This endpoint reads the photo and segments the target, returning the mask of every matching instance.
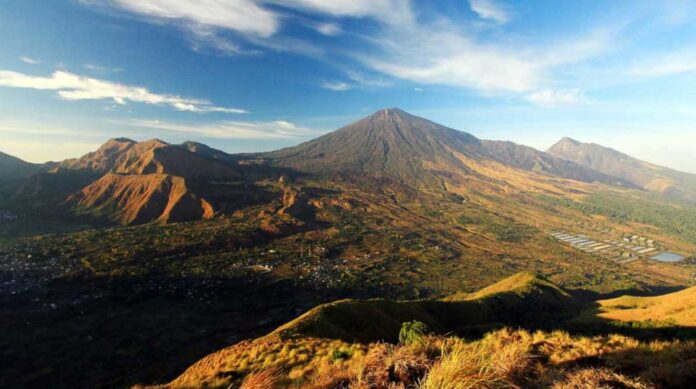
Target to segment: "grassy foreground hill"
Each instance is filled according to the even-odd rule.
[[[696,379],[696,343],[692,340],[655,340],[645,333],[640,335],[649,341],[639,341],[630,336],[611,334],[617,328],[608,320],[600,335],[563,332],[564,324],[571,321],[602,319],[604,313],[595,318],[581,318],[582,304],[561,288],[530,273],[520,273],[474,293],[456,295],[440,300],[400,301],[378,300],[344,300],[319,306],[261,338],[245,341],[205,357],[164,387],[171,388],[359,388],[649,388],[657,387],[680,388]],[[678,294],[645,299],[629,297],[598,302],[601,307],[615,306],[615,301],[667,301],[679,298],[683,307],[692,311],[696,306],[696,298],[690,289]],[[696,318],[686,315],[676,324],[690,330],[692,339]],[[470,330],[474,327],[484,331],[476,334]],[[642,315],[639,320],[652,316]]]

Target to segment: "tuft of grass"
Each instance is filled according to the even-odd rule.
[[[455,347],[438,361],[428,373],[421,385],[420,389],[462,389],[485,388],[513,388],[524,382],[530,369],[532,360],[530,334],[525,331],[516,332],[508,330],[503,330],[488,336],[481,341],[468,344],[463,342],[457,343]]]
[[[274,389],[279,387],[278,385],[282,377],[278,369],[271,368],[266,370],[261,371],[252,373],[247,375],[241,384],[240,389]]]

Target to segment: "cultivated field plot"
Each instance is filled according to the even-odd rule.
[[[571,234],[561,231],[554,231],[549,234],[554,238],[568,244],[580,250],[591,253],[604,256],[618,263],[627,264],[643,259],[651,259],[663,254],[673,254],[666,251],[659,243],[652,239],[636,235],[626,235],[621,238],[613,238],[607,237],[603,239],[594,239],[582,234]]]

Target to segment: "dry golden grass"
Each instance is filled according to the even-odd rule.
[[[277,388],[280,380],[281,376],[280,372],[276,369],[269,369],[262,371],[258,372],[254,372],[246,376],[241,385],[239,389],[272,389]]]
[[[460,342],[440,359],[427,374],[420,387],[422,389],[453,389],[494,388],[510,388],[517,387],[523,382],[532,362],[533,357],[531,353],[531,336],[526,332],[514,332],[505,330],[491,335],[479,342],[467,343]]]
[[[676,325],[689,326],[696,326],[696,287],[692,287],[681,291],[665,295],[653,297],[644,297],[624,296],[614,299],[598,301],[601,307],[598,316],[607,319],[620,321],[635,322],[650,320],[655,321],[670,322]]]
[[[359,346],[319,339],[295,339],[285,340],[275,337],[245,343],[244,347],[228,351],[212,363],[210,357],[198,363],[198,371],[192,368],[166,387],[255,388],[288,388],[321,389],[350,388],[422,389],[577,388],[688,388],[696,379],[696,341],[661,341],[641,342],[630,337],[615,335],[590,337],[572,336],[562,331],[549,332],[502,329],[488,334],[481,340],[470,342],[455,337],[427,336],[422,344],[396,345],[381,343]],[[311,350],[299,361],[289,364],[288,354],[302,347]]]
[[[552,389],[612,389],[616,388],[631,389],[647,389],[653,386],[645,384],[638,380],[632,379],[607,369],[599,369],[589,368],[574,371],[568,375],[566,379],[553,385]]]

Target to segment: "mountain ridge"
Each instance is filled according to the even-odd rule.
[[[22,179],[30,176],[40,171],[41,169],[41,165],[30,163],[9,154],[4,153],[0,151],[0,183]]]
[[[680,196],[691,199],[696,199],[696,175],[682,172],[643,161],[614,149],[594,143],[584,143],[568,137],[564,137],[547,150],[549,154],[590,168],[608,175],[616,177],[631,183],[642,189]]]
[[[599,182],[611,185],[632,186],[627,182],[531,148],[508,142],[481,140],[468,133],[450,128],[411,114],[397,108],[391,108],[378,111],[371,115],[327,134],[299,145],[260,155],[278,165],[312,173],[324,174],[340,171],[388,175],[409,183],[426,179],[430,185],[438,183],[443,175],[456,171],[475,176],[476,170],[463,160],[470,159],[477,160],[494,159],[512,167],[527,171],[587,182]]]

